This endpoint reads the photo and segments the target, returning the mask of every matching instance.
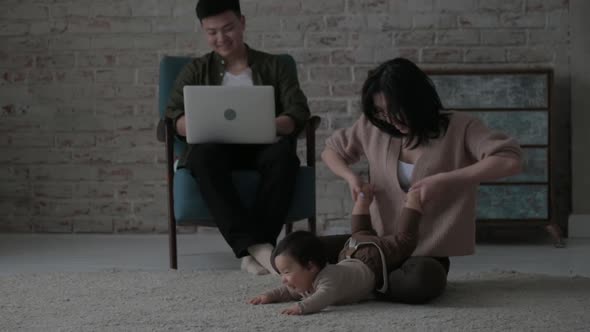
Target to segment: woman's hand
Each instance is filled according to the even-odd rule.
[[[355,202],[352,213],[354,215],[368,215],[370,206],[373,200],[375,191],[375,185],[367,183],[363,183],[357,193]]]
[[[459,188],[463,187],[463,184],[459,178],[454,176],[450,173],[440,173],[426,177],[416,182],[408,191],[419,191],[419,197],[422,205],[427,205],[432,200],[442,197],[455,188]]]
[[[354,174],[348,178],[346,179],[348,183],[352,199],[355,203],[357,201],[357,197],[362,190],[363,186],[364,185],[365,185],[364,181],[358,175]]]
[[[360,189],[359,195],[357,195],[357,198],[364,203],[368,205],[372,202],[374,197],[375,191],[375,185],[373,184],[367,183],[363,183]]]

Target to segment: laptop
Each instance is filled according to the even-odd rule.
[[[276,141],[274,90],[273,86],[183,86],[187,136],[187,142],[191,144],[206,143],[261,144],[268,144]]]

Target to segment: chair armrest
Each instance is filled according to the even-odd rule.
[[[321,122],[321,118],[318,116],[311,116],[306,122],[303,131],[300,133],[299,138],[302,138],[304,134],[306,137],[311,133],[315,134],[315,131],[318,129]]]
[[[304,128],[303,133],[305,133],[306,141],[306,152],[307,166],[311,167],[315,167],[316,156],[315,145],[315,133],[319,126],[321,122],[321,118],[318,116],[311,116],[307,121]]]

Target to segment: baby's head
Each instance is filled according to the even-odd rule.
[[[326,266],[327,262],[323,245],[319,238],[311,233],[306,231],[297,231],[288,235],[282,240],[278,244],[272,254],[271,262],[276,271],[280,273],[283,283],[290,288],[300,292],[310,291],[314,280],[319,272]]]

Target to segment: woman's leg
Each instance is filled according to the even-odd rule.
[[[447,276],[450,266],[450,260],[446,257],[410,257],[397,269],[393,271],[389,274],[389,288],[386,294],[379,297],[384,300],[412,304],[424,304],[436,298],[442,294],[446,286],[447,280]],[[334,264],[338,263],[338,255],[343,248],[350,235],[344,233],[343,235],[319,236],[324,246],[324,250],[329,263]]]
[[[450,260],[446,257],[409,257],[400,267],[389,274],[389,288],[384,299],[391,301],[410,304],[424,304],[440,296],[443,292],[446,286],[447,280],[447,276],[450,266]]]

